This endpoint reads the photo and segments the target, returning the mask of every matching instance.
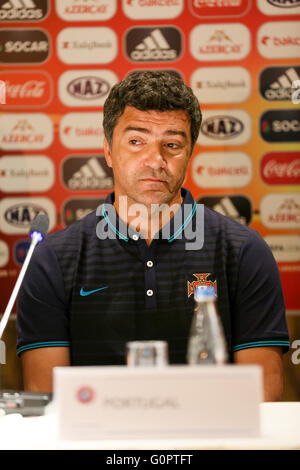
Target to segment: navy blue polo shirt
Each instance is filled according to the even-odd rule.
[[[289,341],[283,296],[278,269],[270,249],[258,233],[210,209],[196,204],[190,192],[182,188],[183,203],[173,219],[159,231],[149,246],[140,234],[130,230],[113,209],[114,193],[110,194],[98,209],[67,228],[49,235],[35,250],[18,297],[17,326],[17,351],[19,355],[29,349],[53,346],[69,346],[71,354],[71,363],[75,365],[114,365],[126,363],[125,349],[127,341],[138,340],[163,340],[168,342],[170,364],[186,363],[187,344],[194,307],[194,288],[199,285],[213,285],[217,292],[217,305],[224,329],[229,356],[232,361],[234,352],[243,349],[262,346],[281,346],[285,352],[289,346]]]

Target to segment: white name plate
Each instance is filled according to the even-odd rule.
[[[54,369],[54,401],[58,422],[59,439],[76,440],[86,439],[91,440],[108,439],[196,437],[202,438],[219,437],[257,437],[260,432],[260,421],[259,406],[262,401],[262,372],[260,366],[251,366],[226,365],[222,366],[170,366],[162,368],[152,367],[131,367],[123,366],[63,367]]]

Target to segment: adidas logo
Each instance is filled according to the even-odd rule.
[[[265,91],[265,98],[269,100],[290,100],[292,96],[293,91],[292,84],[295,81],[300,79],[300,78],[295,68],[292,67],[288,69],[275,80],[269,86]]]
[[[77,171],[67,180],[67,185],[69,189],[74,190],[99,190],[103,189],[112,188],[113,184],[113,177],[108,176],[96,157],[92,157]]]
[[[0,20],[4,21],[23,20],[38,20],[42,18],[45,14],[42,9],[37,7],[34,1],[30,0],[9,0],[4,3],[0,8]]]
[[[177,57],[177,51],[171,48],[169,44],[163,35],[160,29],[155,29],[139,44],[135,48],[130,55],[131,59],[135,61],[156,61],[175,60]]]
[[[218,203],[213,206],[213,209],[223,215],[235,220],[244,225],[246,225],[246,218],[240,215],[232,202],[229,197],[223,197]]]

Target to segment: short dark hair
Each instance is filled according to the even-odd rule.
[[[182,79],[169,72],[163,71],[149,71],[133,71],[123,80],[112,88],[109,95],[104,104],[104,112],[103,123],[104,133],[110,147],[112,143],[113,132],[119,118],[123,113],[126,106],[131,106],[143,111],[155,110],[156,111],[162,111],[182,110],[186,112],[190,121],[191,133],[192,151],[197,140],[199,134],[202,117],[199,103],[192,90]]]

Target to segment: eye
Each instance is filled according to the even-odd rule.
[[[130,138],[129,143],[133,145],[137,145],[141,144],[141,141],[137,139],[131,139]]]
[[[166,144],[168,148],[168,149],[175,150],[179,149],[180,147],[180,145],[176,143],[172,142],[170,142]]]

